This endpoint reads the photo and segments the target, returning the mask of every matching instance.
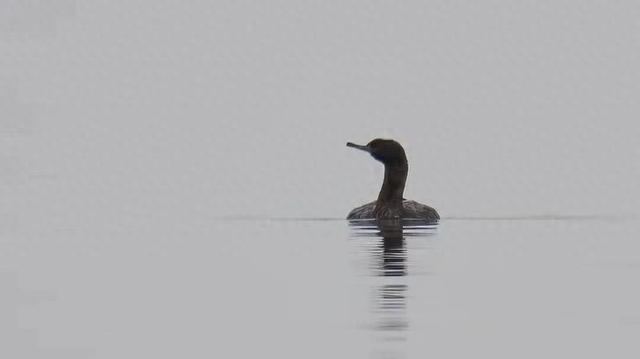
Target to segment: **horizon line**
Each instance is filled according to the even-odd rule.
[[[566,221],[591,220],[634,220],[639,218],[638,215],[628,213],[624,214],[536,214],[514,215],[447,215],[441,217],[440,222],[447,220],[458,221],[492,221],[543,221],[562,220]],[[225,215],[223,216],[214,216],[213,219],[218,220],[231,220],[242,221],[259,220],[282,221],[349,221],[343,217],[304,216],[300,217],[272,216],[256,215]]]

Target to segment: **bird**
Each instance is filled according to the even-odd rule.
[[[385,169],[382,187],[376,200],[355,208],[348,213],[347,220],[370,219],[419,219],[435,223],[441,220],[438,212],[432,207],[404,198],[403,194],[408,173],[408,163],[404,149],[396,140],[376,138],[372,140],[366,145],[359,145],[348,141],[346,146],[367,152],[375,159],[384,164]]]

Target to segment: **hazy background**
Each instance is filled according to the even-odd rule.
[[[76,230],[100,233],[158,226],[182,230],[219,216],[342,217],[353,207],[376,197],[383,167],[364,154],[345,148],[345,141],[364,143],[375,137],[395,138],[405,145],[411,166],[406,197],[431,204],[445,216],[490,216],[540,214],[637,214],[640,173],[640,100],[640,4],[636,1],[487,1],[471,2],[449,1],[267,1],[0,1],[0,234],[21,234]]]

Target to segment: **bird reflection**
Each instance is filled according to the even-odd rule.
[[[374,274],[379,277],[403,277],[407,275],[407,254],[402,223],[395,221],[376,221],[375,225],[378,229],[377,236],[380,240],[377,245],[377,249],[374,254]],[[400,332],[407,329],[409,324],[406,316],[407,294],[408,287],[401,278],[389,278],[382,280],[380,284],[374,289],[375,311],[379,317],[373,328],[382,331]],[[403,340],[404,337],[389,336],[387,340]]]
[[[406,260],[407,255],[401,225],[392,226],[386,225],[380,229],[379,234],[383,240],[378,244],[381,251],[381,261],[379,267],[379,275],[384,276],[403,276],[407,275]]]
[[[432,233],[434,225],[423,221],[407,220],[367,220],[365,221],[351,221],[349,225],[353,228],[352,238],[363,239],[362,244],[371,257],[370,273],[377,278],[372,289],[374,306],[373,312],[374,322],[372,327],[376,332],[386,333],[381,339],[388,341],[404,341],[406,337],[405,333],[409,326],[409,321],[407,315],[407,300],[409,288],[405,277],[409,274],[407,260],[406,236],[425,236]],[[378,241],[372,242],[372,238]]]

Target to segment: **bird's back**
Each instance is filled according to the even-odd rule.
[[[377,201],[374,201],[355,208],[348,213],[347,219],[372,219],[376,218],[374,212]]]
[[[412,218],[423,219],[427,220],[431,222],[435,222],[439,221],[440,217],[436,210],[429,206],[410,200],[403,200],[403,211],[402,218]]]
[[[395,218],[418,219],[423,219],[432,222],[437,222],[441,218],[435,209],[426,205],[410,200],[403,200],[402,207],[399,213],[391,208],[385,208],[384,206],[376,211],[376,207],[377,201],[375,201],[365,204],[354,209],[348,214],[347,219],[391,219]]]

